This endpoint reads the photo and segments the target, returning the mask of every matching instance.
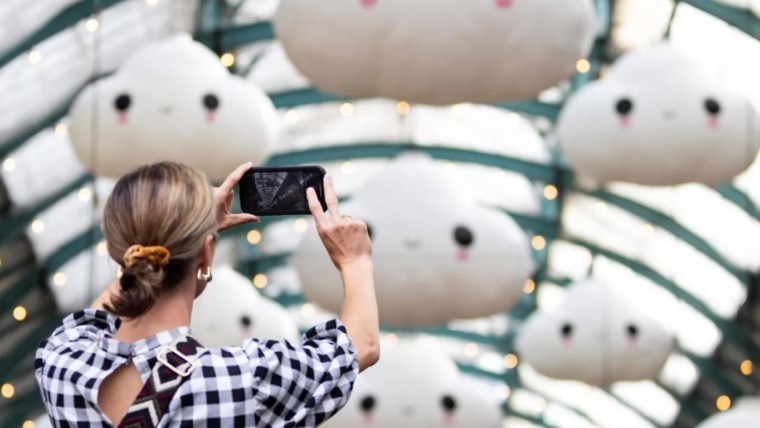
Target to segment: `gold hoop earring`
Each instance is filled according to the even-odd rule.
[[[197,278],[198,280],[202,280],[206,282],[211,282],[212,278],[211,268],[209,265],[206,269],[205,275],[202,271],[202,267],[201,269],[200,266],[197,272]]]
[[[116,276],[117,279],[121,279],[123,275],[123,271],[121,265],[118,265],[117,269]]]

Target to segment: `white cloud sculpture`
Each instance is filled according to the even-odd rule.
[[[403,340],[396,345],[384,344],[381,351],[382,357],[378,364],[361,375],[357,381],[351,398],[345,408],[322,426],[326,428],[359,428],[363,427],[380,428],[416,427],[425,428],[501,428],[501,413],[497,402],[482,386],[460,374],[454,362],[443,352],[420,340],[412,341]]]
[[[206,347],[213,348],[241,345],[245,339],[254,338],[265,340],[279,340],[286,339],[295,343],[299,338],[298,328],[295,321],[284,308],[261,296],[254,288],[252,282],[229,266],[221,266],[214,269],[214,277],[205,290],[195,301],[191,323],[192,334]]]
[[[578,60],[588,53],[596,28],[594,11],[590,0],[416,0],[333,0],[326,3],[307,0],[283,0],[274,18],[276,33],[296,68],[320,89],[352,97],[384,97],[419,103],[441,105],[465,102],[492,102],[531,98],[571,76]]]
[[[756,428],[760,419],[760,398],[756,397],[744,397],[739,399],[735,405],[730,410],[714,415],[706,420],[696,428]]]
[[[340,211],[367,222],[372,236],[375,283],[381,322],[391,325],[408,326],[436,325],[460,318],[477,318],[508,310],[521,297],[524,284],[533,271],[534,266],[527,236],[509,215],[477,205],[462,191],[441,166],[422,154],[408,153],[393,161],[387,169],[370,178]],[[293,258],[294,265],[298,270],[306,297],[329,311],[337,313],[341,306],[343,295],[340,278],[311,224]]]
[[[558,129],[562,149],[570,165],[582,176],[597,182],[619,181],[654,186],[666,186],[694,182],[715,185],[727,183],[746,169],[755,159],[760,148],[760,119],[750,102],[714,84],[701,70],[699,64],[666,43],[633,51],[618,60],[605,78],[587,85],[568,101],[559,118]]]
[[[645,311],[632,305],[629,298],[618,289],[594,280],[584,280],[570,289],[562,306],[554,312],[539,312],[532,315],[521,329],[516,345],[522,359],[538,372],[551,378],[580,381],[590,385],[604,387],[619,381],[637,381],[656,378],[676,345],[673,337],[662,326],[647,316]]]
[[[99,80],[86,88],[77,98],[71,109],[71,138],[79,158],[96,174],[118,177],[143,164],[165,160],[172,160],[192,165],[202,170],[213,180],[221,181],[235,168],[246,161],[261,162],[277,135],[279,121],[271,100],[258,88],[238,77],[230,74],[210,50],[188,38],[180,36],[147,45],[125,62],[113,76]]]

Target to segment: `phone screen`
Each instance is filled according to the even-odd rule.
[[[272,215],[297,215],[310,213],[306,192],[309,187],[314,188],[321,203],[325,208],[323,183],[325,171],[320,167],[254,168],[248,171],[240,182],[240,195],[241,209],[245,212],[261,216]]]

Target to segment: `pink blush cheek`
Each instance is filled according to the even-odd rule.
[[[214,113],[210,112],[206,114],[206,121],[209,123],[214,123],[216,119],[216,117]]]
[[[620,122],[620,124],[621,128],[626,129],[628,129],[630,126],[631,122],[630,118],[626,117],[621,117]]]
[[[371,413],[366,413],[364,416],[363,421],[364,419],[364,424],[368,425],[372,425],[373,423],[373,414]]]
[[[562,348],[565,349],[569,349],[571,346],[571,340],[569,339],[562,339]]]
[[[378,3],[378,0],[361,0],[360,2],[362,7],[369,8],[373,7],[374,6]]]
[[[719,124],[719,119],[716,117],[711,117],[709,118],[708,119],[708,126],[711,130],[712,129],[718,128]]]
[[[451,412],[446,412],[444,416],[444,424],[449,425],[453,423],[454,421],[454,414]]]
[[[496,1],[496,5],[498,8],[507,9],[512,7],[514,2],[514,0],[494,0]]]
[[[470,257],[469,251],[466,249],[460,249],[457,253],[457,259],[460,261],[465,262],[469,260],[469,255]]]
[[[128,120],[128,116],[127,113],[118,113],[118,123],[121,124],[126,124]]]

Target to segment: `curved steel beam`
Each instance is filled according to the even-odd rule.
[[[630,213],[655,225],[659,226],[680,240],[687,243],[704,255],[715,262],[734,276],[745,285],[749,285],[750,279],[750,274],[740,269],[726,259],[706,241],[682,225],[672,217],[638,202],[608,191],[603,189],[592,192],[582,191],[585,194],[604,201],[619,207]]]
[[[568,242],[586,248],[595,254],[599,254],[624,266],[647,279],[659,285],[680,300],[685,302],[712,322],[721,332],[726,340],[730,340],[742,349],[746,349],[752,361],[760,361],[760,350],[750,337],[738,327],[729,321],[720,317],[703,302],[692,294],[650,267],[644,264],[597,245],[578,238],[562,238]]]
[[[0,56],[0,69],[20,55],[49,38],[72,26],[81,20],[86,18],[96,13],[96,7],[101,10],[125,1],[126,0],[82,0],[67,7],[61,11],[42,26],[14,47]]]

